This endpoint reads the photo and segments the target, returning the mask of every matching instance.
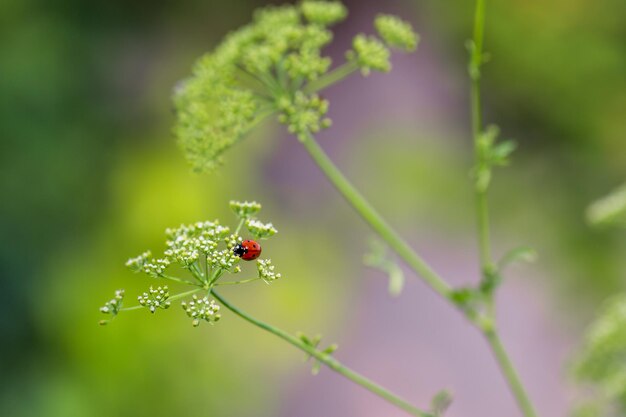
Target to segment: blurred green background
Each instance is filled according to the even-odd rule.
[[[224,168],[211,176],[192,175],[170,133],[174,118],[169,95],[174,84],[189,73],[192,62],[230,31],[248,21],[254,8],[269,2],[252,0],[175,2],[3,0],[0,4],[0,247],[2,356],[0,371],[0,415],[15,416],[205,416],[267,416],[285,413],[285,384],[294,378],[309,378],[299,353],[229,315],[216,327],[193,329],[180,311],[152,316],[138,312],[122,316],[112,326],[98,327],[98,307],[121,287],[132,297],[150,283],[124,269],[124,260],[147,249],[162,249],[164,228],[203,219],[233,220],[226,207],[229,199],[257,199],[265,204],[262,218],[273,221],[281,233],[267,249],[287,279],[272,286],[248,286],[230,294],[246,309],[291,331],[323,332],[329,342],[343,337],[359,315],[352,311],[367,294],[362,288],[365,279],[384,289],[383,279],[365,271],[360,262],[368,231],[308,161],[296,142],[270,123],[228,154]],[[547,298],[547,316],[559,316],[573,344],[601,299],[624,288],[626,238],[614,230],[592,230],[584,223],[584,207],[626,179],[626,9],[620,0],[489,1],[486,48],[493,57],[483,72],[486,119],[521,144],[512,167],[499,171],[492,193],[493,228],[499,254],[518,242],[540,249],[539,278],[525,277]],[[472,1],[349,1],[350,19],[337,27],[337,46],[329,53],[339,61],[353,33],[370,30],[371,18],[379,11],[397,13],[414,24],[423,39],[416,57],[394,57],[394,71],[328,90],[334,127],[322,136],[322,145],[379,209],[421,248],[429,248],[428,236],[438,236],[443,250],[433,258],[445,257],[446,241],[462,242],[473,257],[473,210],[468,174],[471,161],[468,121],[465,41],[471,32]],[[350,103],[351,93],[366,89],[373,85],[368,103]],[[356,104],[369,108],[377,118],[363,116]],[[307,244],[306,256],[294,247],[293,241]],[[418,102],[399,94],[425,94]]]

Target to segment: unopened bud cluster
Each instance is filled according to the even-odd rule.
[[[288,130],[302,140],[308,135],[330,126],[331,122],[327,115],[328,103],[315,93],[359,69],[364,76],[373,71],[388,72],[391,68],[389,47],[410,51],[416,50],[418,39],[410,24],[390,15],[379,15],[373,23],[380,37],[359,34],[355,37],[351,48],[347,53],[348,62],[333,69],[331,58],[323,55],[322,50],[334,39],[329,27],[345,19],[347,15],[346,7],[338,1],[305,0],[296,5],[269,6],[255,11],[252,22],[227,35],[221,44],[198,60],[194,67],[192,76],[181,83],[174,97],[177,113],[176,136],[188,160],[196,171],[210,171],[220,164],[223,153],[235,144],[256,124],[272,114],[277,114],[279,121],[287,126]]]

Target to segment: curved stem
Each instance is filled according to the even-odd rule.
[[[252,324],[275,335],[291,344],[327,366],[334,371],[342,375],[400,408],[413,416],[422,417],[435,417],[430,414],[417,408],[406,401],[381,386],[343,365],[329,354],[321,351],[305,343],[298,338],[276,327],[255,318],[246,313],[233,305],[212,289],[213,296],[223,305],[237,315]]]
[[[501,370],[509,385],[515,397],[517,402],[525,417],[538,417],[518,375],[497,333],[495,332],[485,332],[486,338],[496,358]]]
[[[381,216],[344,176],[328,157],[317,143],[310,132],[302,142],[311,156],[334,186],[361,216],[413,270],[417,272],[435,291],[445,298],[451,299],[451,287],[418,255],[409,246],[387,223]]]

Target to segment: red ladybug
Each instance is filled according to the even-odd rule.
[[[260,255],[262,250],[260,244],[253,240],[245,240],[234,247],[233,250],[234,254],[240,257],[244,260],[249,261],[257,259]]]

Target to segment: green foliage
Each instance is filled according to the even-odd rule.
[[[289,131],[302,140],[310,133],[329,127],[332,123],[326,116],[329,103],[314,93],[359,69],[365,76],[373,70],[385,72],[391,70],[389,49],[377,38],[358,35],[354,38],[353,50],[347,52],[348,62],[330,72],[331,59],[322,55],[321,51],[332,39],[332,34],[326,27],[344,19],[348,13],[340,2],[318,1],[305,1],[299,5],[271,6],[258,10],[254,15],[253,22],[228,35],[214,51],[204,56],[195,64],[192,77],[182,82],[174,97],[177,114],[177,122],[174,130],[181,148],[194,170],[202,172],[210,171],[221,163],[223,154],[236,143],[255,125],[274,113],[278,113],[278,120],[287,126]],[[418,39],[408,24],[390,16],[379,16],[376,26],[387,43],[405,50],[414,50]]]
[[[492,169],[495,167],[508,165],[510,154],[516,149],[516,145],[514,141],[509,140],[497,142],[499,127],[491,125],[478,136],[476,147],[477,151],[477,164],[474,172],[476,183],[476,187],[479,192],[485,192],[490,185],[492,174]]]
[[[626,183],[605,197],[594,202],[587,210],[587,219],[592,225],[599,226],[606,226],[613,225],[626,227]]]
[[[303,332],[299,332],[295,335],[307,346],[314,349],[318,349],[321,342],[322,336],[319,334],[312,338],[306,336]],[[332,344],[320,351],[325,356],[330,357],[338,348],[338,344]],[[316,375],[319,373],[321,366],[320,360],[314,360],[311,370],[312,375]],[[309,354],[306,354],[304,360],[307,361],[313,357]]]
[[[375,22],[376,29],[383,40],[391,47],[397,48],[409,52],[414,51],[417,47],[419,37],[413,30],[411,24],[394,16],[381,14],[376,17]]]
[[[621,416],[626,415],[626,294],[620,294],[609,299],[594,322],[586,332],[584,345],[576,360],[573,368],[575,376],[580,382],[589,385],[593,390],[591,399],[580,407],[577,415],[584,416]]]

